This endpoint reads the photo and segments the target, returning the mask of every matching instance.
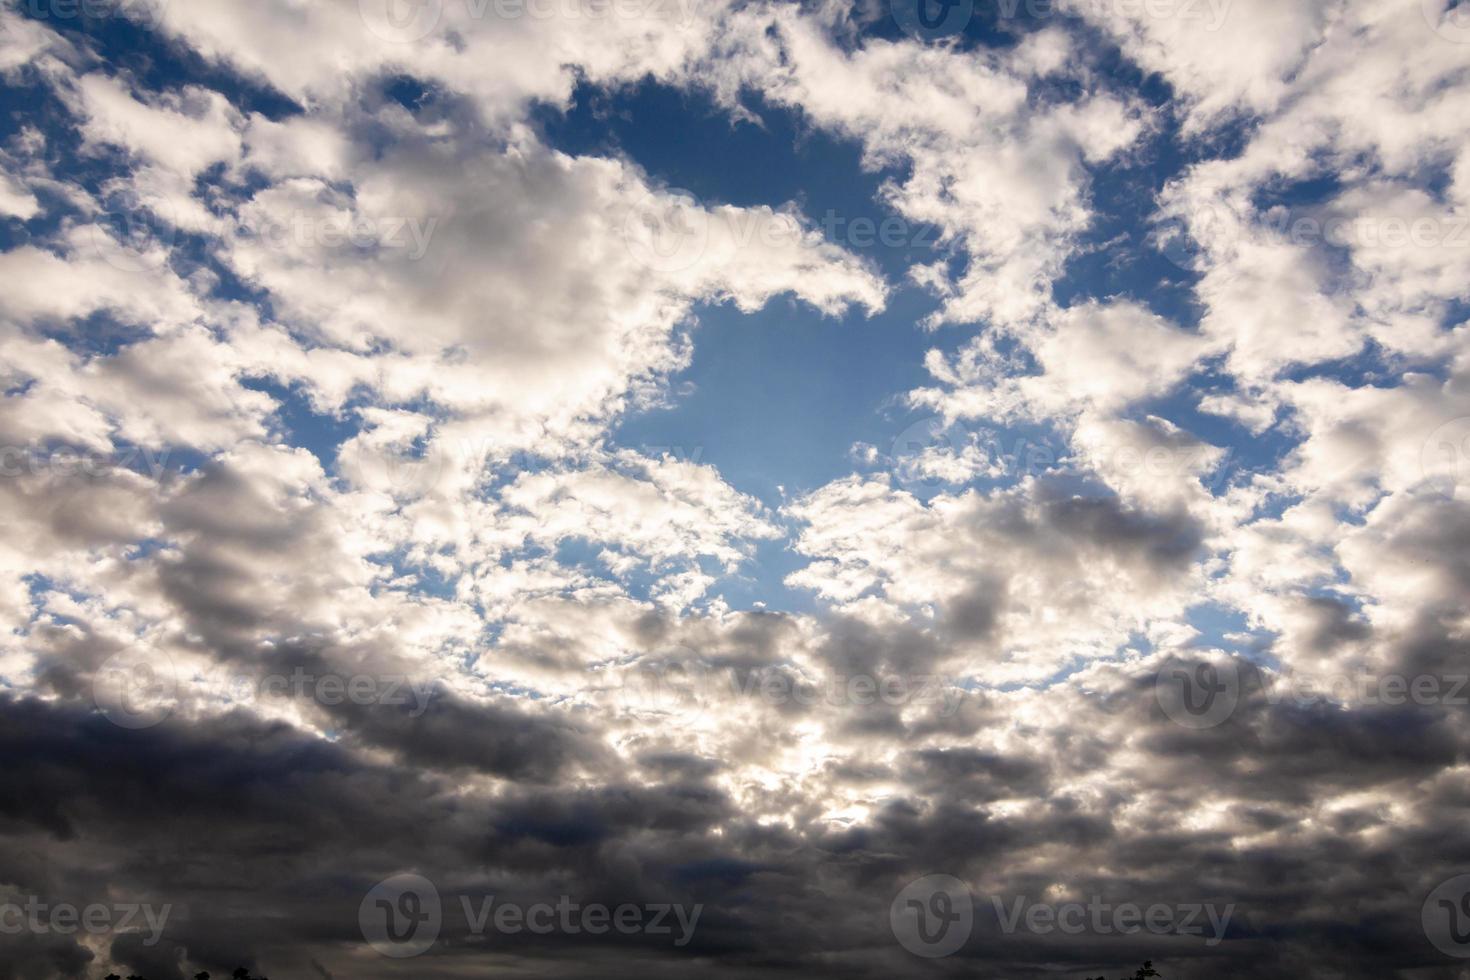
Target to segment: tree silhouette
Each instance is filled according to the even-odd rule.
[[[1151,961],[1146,961],[1143,965],[1134,975],[1132,980],[1147,980],[1147,978],[1153,978],[1161,976],[1158,972],[1153,969]],[[1086,978],[1086,980],[1105,980],[1104,976],[1096,978]]]

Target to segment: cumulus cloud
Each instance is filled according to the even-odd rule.
[[[33,904],[170,909],[162,944],[138,928],[0,930],[0,978],[222,974],[403,976],[365,921],[389,880],[421,875],[440,896],[436,936],[406,968],[429,979],[486,970],[550,976],[1114,975],[1150,958],[1168,977],[1449,976],[1458,944],[1430,928],[1431,894],[1466,871],[1465,679],[1470,393],[1465,324],[1470,188],[1463,23],[1444,2],[1001,4],[950,36],[916,36],[870,4],[198,1],[0,8],[0,81],[15,96],[0,144],[0,708],[0,913]],[[839,469],[751,472],[705,416],[712,456],[656,449],[634,432],[741,374],[739,355],[704,374],[709,319],[793,332],[810,319],[859,358],[765,364],[739,425],[822,428],[787,416],[779,392],[835,370],[831,413],[871,412],[838,447]],[[794,169],[616,136],[649,121],[628,107],[650,92],[709,107],[732,141],[819,143]],[[477,902],[676,909],[687,930],[486,930]],[[926,254],[875,251],[831,235],[817,213],[859,185],[873,216],[936,229]],[[907,887],[934,900],[934,874],[970,893],[968,930],[944,956],[905,925]],[[1089,911],[1100,903],[1196,914],[1203,931],[1113,929]],[[1015,926],[1026,903],[1090,914],[1081,933]],[[599,138],[566,138],[570,118]]]

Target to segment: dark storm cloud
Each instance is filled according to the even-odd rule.
[[[1319,652],[1334,652],[1350,644],[1368,639],[1371,635],[1371,628],[1356,616],[1352,606],[1327,596],[1311,596],[1303,600],[1313,622],[1313,628],[1306,641],[1310,648]]]
[[[607,764],[607,755],[588,724],[552,714],[533,713],[519,707],[469,702],[447,692],[435,692],[424,712],[416,717],[409,707],[377,704],[355,705],[349,702],[330,710],[333,722],[366,744],[395,751],[407,763],[447,770],[460,766],[516,780],[549,781],[574,768],[598,769]]]
[[[94,958],[91,952],[72,938],[58,935],[24,935],[15,937],[6,937],[6,942],[0,945],[0,980],[35,980],[39,978],[61,977],[68,979],[84,977]]]
[[[963,748],[922,750],[913,754],[912,762],[917,769],[917,788],[930,796],[942,796],[952,794],[964,799],[979,801],[1019,797],[1047,796],[1046,765],[1021,758],[1007,758],[995,753],[967,747]]]
[[[1063,496],[1058,486],[1043,496],[1041,523],[1060,530],[1083,546],[1096,547],[1125,560],[1136,562],[1158,573],[1183,570],[1203,544],[1203,529],[1197,519],[1184,512],[1157,514],[1129,508],[1117,496],[1087,497]]]
[[[0,751],[26,762],[11,771],[10,832],[50,837],[49,854],[64,841],[90,840],[89,867],[61,860],[50,878],[84,896],[115,888],[188,907],[170,938],[217,967],[266,953],[276,962],[299,962],[293,949],[353,946],[357,902],[373,880],[349,869],[421,869],[448,895],[500,894],[530,901],[565,892],[590,901],[698,901],[708,910],[687,955],[715,956],[703,969],[734,977],[777,962],[811,975],[906,975],[918,965],[891,951],[884,933],[887,901],[909,879],[941,870],[972,882],[980,909],[996,896],[1041,895],[1059,879],[1074,891],[1141,903],[1228,900],[1252,911],[1216,950],[1096,937],[1071,942],[980,932],[947,967],[1020,977],[1042,976],[1028,965],[1039,955],[1085,969],[1137,955],[1168,956],[1177,976],[1203,978],[1249,962],[1266,977],[1284,977],[1314,961],[1307,950],[1329,939],[1339,945],[1323,961],[1396,963],[1390,944],[1410,939],[1414,901],[1408,892],[1344,936],[1325,924],[1286,932],[1269,925],[1300,903],[1326,908],[1375,893],[1377,876],[1453,864],[1433,836],[1403,832],[1373,810],[1345,813],[1323,830],[1380,838],[1368,849],[1316,833],[1297,844],[1234,850],[1228,833],[1180,830],[1168,820],[1168,793],[1185,800],[1205,786],[1228,797],[1260,800],[1254,811],[1238,810],[1238,829],[1292,827],[1313,797],[1296,786],[1340,778],[1354,758],[1382,758],[1355,775],[1361,786],[1398,785],[1401,793],[1448,761],[1442,749],[1392,737],[1370,718],[1309,721],[1269,704],[1245,716],[1251,751],[1226,751],[1228,736],[1176,730],[1140,693],[1135,707],[1115,714],[1073,705],[1077,727],[1129,732],[1126,743],[1104,739],[1100,757],[1077,752],[1076,741],[1036,741],[1027,756],[957,746],[915,751],[899,771],[914,790],[847,831],[751,826],[707,779],[718,770],[675,759],[649,760],[670,781],[581,791],[531,785],[492,801],[449,794],[454,763],[400,770],[369,763],[348,748],[243,715],[124,733],[85,707],[6,699]],[[1109,763],[1120,773],[1129,742],[1141,752],[1136,787],[1148,790],[1158,813],[1130,814],[1127,784],[1102,801],[1066,788],[1093,766]],[[979,803],[1008,797],[1041,801],[1024,820],[986,816]],[[489,947],[471,936],[461,951],[532,955],[544,942],[503,937]],[[453,975],[457,958],[452,945],[414,963],[418,975]],[[170,952],[134,949],[124,961],[159,973]],[[566,976],[592,976],[583,966],[547,949],[547,969]],[[1132,869],[1126,880],[1082,871],[1105,856]],[[599,944],[611,975],[620,975],[629,946]],[[1470,809],[1470,790],[1429,805],[1428,812]],[[497,731],[482,713],[456,715],[473,744],[477,727]],[[1043,855],[1052,869],[1005,875],[1000,869]],[[509,877],[466,875],[466,863],[502,868]],[[668,949],[644,968],[664,976]],[[831,894],[848,895],[846,912],[833,907]],[[569,955],[591,939],[556,947]],[[393,975],[386,964],[368,975]]]
[[[747,759],[659,749],[622,770],[603,742],[610,718],[586,709],[537,710],[435,689],[428,708],[291,700],[335,740],[241,710],[213,718],[182,714],[146,731],[121,731],[91,708],[89,679],[115,643],[52,627],[38,631],[55,703],[9,696],[0,707],[0,754],[23,761],[7,772],[6,839],[44,853],[43,863],[9,862],[10,876],[23,890],[80,901],[116,892],[179,905],[165,945],[144,948],[133,935],[114,940],[114,958],[155,978],[201,964],[221,972],[242,961],[311,973],[313,961],[336,975],[396,976],[395,963],[363,959],[356,907],[376,880],[409,868],[434,880],[447,900],[445,943],[411,965],[417,976],[453,976],[490,956],[563,976],[680,976],[694,956],[711,976],[745,977],[777,968],[833,977],[916,975],[923,965],[892,943],[887,903],[911,879],[938,872],[970,882],[979,916],[976,934],[940,971],[1024,978],[1054,975],[1035,966],[1042,960],[1079,975],[1150,956],[1187,980],[1250,968],[1265,977],[1300,976],[1322,964],[1345,971],[1432,962],[1427,954],[1394,952],[1415,939],[1420,895],[1470,857],[1443,846],[1470,806],[1470,789],[1424,785],[1463,757],[1464,718],[1444,706],[1353,708],[1273,702],[1249,673],[1235,714],[1217,728],[1191,732],[1164,716],[1154,698],[1151,675],[1130,675],[1103,699],[1060,685],[1038,702],[1068,721],[1001,741],[1016,723],[996,693],[973,691],[950,717],[881,705],[836,707],[826,777],[840,786],[889,784],[901,788],[845,830],[820,821],[820,800],[789,786],[768,791],[792,806],[793,825],[755,826],[718,780]],[[227,574],[181,575],[169,593],[213,641],[200,650],[255,675],[404,666],[393,648],[317,639],[253,644],[244,631],[292,619],[224,598],[251,589],[252,552],[281,555],[291,537],[250,531],[248,521],[210,537],[210,550],[236,538],[243,550],[218,552]],[[1218,948],[1168,939],[999,933],[992,899],[1039,898],[1057,887],[1118,902],[1232,902],[1242,910]],[[706,909],[691,944],[677,950],[640,938],[473,936],[457,901],[486,893],[530,903],[568,893],[588,902],[697,902]],[[815,641],[823,663],[836,672],[914,670],[934,663],[944,649],[931,633],[835,617]],[[1093,502],[1057,511],[1069,532],[1167,570],[1196,544],[1189,523],[1149,519]],[[778,666],[792,627],[762,616],[694,656],[736,679]],[[1329,789],[1411,800],[1423,823],[1404,829],[1377,803],[1315,814],[1312,802]],[[1205,791],[1227,802],[1221,827],[1185,830],[1171,818]],[[1419,661],[1454,640],[1435,619],[1402,642]],[[81,963],[82,947],[28,942],[24,956],[57,965]],[[821,717],[823,713],[752,701],[767,719]],[[1362,640],[1339,607],[1322,606],[1344,642]],[[460,789],[467,773],[505,781],[496,792]],[[985,805],[1028,800],[1025,816],[995,816]],[[868,756],[887,739],[908,747],[888,762]],[[1232,839],[1253,832],[1286,838],[1241,849]],[[1369,904],[1359,917],[1343,920],[1342,903]],[[1111,773],[1105,790],[1085,785],[1097,772]],[[1381,881],[1404,882],[1386,896]]]

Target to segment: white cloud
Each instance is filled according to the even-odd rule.
[[[83,739],[96,730],[91,685],[114,652],[140,650],[178,667],[176,722],[116,751],[111,738],[29,762],[34,742],[9,756],[22,797],[68,805],[7,815],[79,894],[89,880],[58,826],[89,842],[86,866],[160,849],[149,799],[118,809],[134,757],[158,745],[248,776],[253,805],[205,822],[235,884],[262,841],[301,836],[261,892],[411,863],[457,875],[489,854],[518,854],[511,878],[587,887],[688,879],[739,894],[741,926],[696,951],[717,971],[743,946],[811,970],[904,972],[871,941],[896,875],[952,865],[992,889],[1198,888],[1196,869],[1225,847],[1245,856],[1219,886],[1254,897],[1252,929],[1312,937],[1346,907],[1415,926],[1381,885],[1342,870],[1343,843],[1401,857],[1395,897],[1444,862],[1429,853],[1461,819],[1463,723],[1453,711],[1390,715],[1361,702],[1319,710],[1247,698],[1217,730],[1185,730],[1162,716],[1154,683],[1174,659],[1329,678],[1350,670],[1451,670],[1464,635],[1470,411],[1465,329],[1445,326],[1466,298],[1465,255],[1446,239],[1470,203],[1464,50],[1391,3],[1197,5],[1216,27],[1093,3],[1089,15],[1143,72],[1159,71],[1177,98],[1152,106],[1076,19],[1031,31],[1011,46],[865,37],[840,5],[662,5],[546,17],[474,3],[430,3],[418,28],[375,20],[372,2],[169,3],[169,39],[296,100],[301,111],[268,119],[197,83],[162,92],[107,63],[100,47],[0,9],[0,73],[42,84],[76,132],[21,131],[1,159],[0,206],[28,236],[0,256],[0,504],[9,531],[0,542],[0,701],[28,714],[0,738]],[[617,424],[671,398],[670,381],[701,355],[697,318],[708,303],[751,314],[786,296],[826,317],[854,319],[885,310],[899,288],[855,252],[822,237],[802,200],[741,205],[691,199],[621,156],[560,152],[532,124],[531,104],[565,107],[577,83],[606,91],[645,79],[713,92],[734,118],[757,124],[749,95],[854,144],[882,181],[872,215],[937,226],[941,250],[908,271],[930,306],[895,305],[920,328],[961,327],[923,359],[932,384],[892,398],[933,411],[924,439],[855,447],[863,470],[766,505],[708,462],[618,448]],[[1097,222],[1102,177],[1130,181],[1138,219],[1177,220],[1197,238],[1196,275],[1176,290],[1055,289]],[[422,718],[298,699],[241,701],[230,681],[299,666],[430,680],[441,707]],[[352,945],[354,899],[341,924],[302,908],[272,917],[259,962],[373,974]],[[765,686],[944,677],[952,703],[781,699]],[[1043,430],[1071,453],[1017,478],[960,425]],[[1302,942],[1272,952],[1282,975],[1358,970],[1360,949]],[[1304,910],[1298,888],[1260,881],[1261,856],[1290,848],[1325,891]],[[1170,124],[1191,162],[1149,203]],[[1405,231],[1334,241],[1295,219]],[[1223,960],[1176,971],[1259,972],[1232,937]],[[121,860],[104,883],[146,892],[150,870]],[[987,946],[970,967],[1020,977]],[[388,78],[424,94],[411,108],[384,94]],[[1405,949],[1391,928],[1364,945]],[[176,777],[166,806],[197,783]]]

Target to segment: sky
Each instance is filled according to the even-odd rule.
[[[982,977],[1003,980],[1131,976],[1146,959],[1163,978],[1470,978],[1470,69],[1470,2],[1418,0],[2,0],[0,21],[0,980],[223,977],[348,978]]]

